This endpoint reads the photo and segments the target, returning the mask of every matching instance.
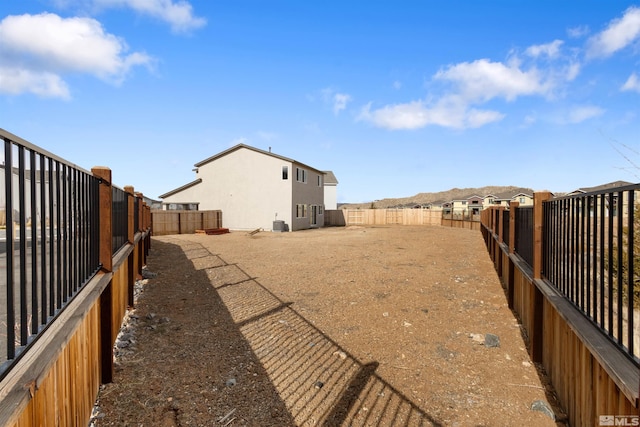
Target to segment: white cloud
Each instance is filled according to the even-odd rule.
[[[347,103],[351,101],[351,96],[347,94],[337,93],[333,96],[333,111],[335,115],[339,114],[339,112],[345,109],[347,104]]]
[[[151,16],[162,21],[166,22],[170,25],[173,32],[180,33],[187,32],[204,27],[207,23],[206,19],[194,15],[192,6],[189,2],[181,0],[175,2],[172,0],[92,0],[96,6],[104,8],[113,7],[127,7],[137,12]]]
[[[320,90],[321,97],[324,103],[331,105],[333,111],[335,115],[339,115],[340,111],[345,110],[348,103],[352,101],[352,98],[349,94],[337,92],[334,88],[328,87]],[[311,96],[312,97],[308,97],[311,101],[315,101],[315,97]]]
[[[475,109],[473,108],[467,112],[465,119],[466,124],[465,127],[470,128],[478,128],[490,123],[502,120],[504,118],[504,114],[496,111]]]
[[[580,63],[576,62],[570,62],[564,69],[564,77],[567,81],[571,81],[575,79],[580,72],[582,68]]]
[[[22,93],[31,93],[40,96],[66,99],[70,99],[70,94],[69,89],[65,82],[57,75],[49,72],[38,72],[14,67],[0,66],[0,93],[6,93],[12,95],[18,95]]]
[[[612,20],[606,29],[590,38],[587,43],[587,58],[602,58],[607,57],[631,44],[640,38],[640,8],[636,7],[630,7],[625,12],[621,19]]]
[[[640,78],[634,73],[632,73],[625,83],[621,88],[621,91],[634,91],[640,93]]]
[[[564,42],[560,40],[554,40],[553,42],[545,44],[531,46],[525,50],[526,54],[534,58],[537,58],[542,56],[546,56],[550,58],[556,58],[559,56],[561,47]]]
[[[492,62],[486,59],[482,59],[471,62],[465,62],[451,66],[444,70],[439,71],[433,78],[450,82],[456,86],[458,92],[470,101],[486,101],[498,97],[504,98],[509,102],[520,96],[525,95],[545,95],[550,93],[551,85],[544,82],[541,73],[535,68],[524,71],[515,64],[511,65],[506,65],[500,62]]]
[[[413,102],[404,104],[388,105],[377,110],[371,111],[371,103],[367,104],[361,111],[358,119],[368,121],[379,127],[393,130],[404,129],[416,129],[421,128],[431,123],[429,119],[429,112],[421,101],[415,101]]]
[[[525,70],[521,68],[518,58],[513,56],[508,64],[481,59],[471,62],[465,62],[453,65],[439,71],[433,77],[434,81],[440,81],[451,86],[449,93],[431,102],[415,101],[385,106],[372,110],[370,103],[362,109],[357,119],[367,121],[378,127],[394,130],[401,129],[416,129],[431,125],[458,129],[477,128],[503,119],[506,114],[493,110],[476,107],[497,98],[512,101],[521,96],[530,96],[534,95],[551,96],[557,77],[550,72],[541,73],[534,67]]]
[[[579,38],[583,37],[589,33],[590,31],[589,27],[582,25],[584,26],[580,26],[569,28],[567,31],[568,36],[572,38]]]
[[[428,106],[422,101],[417,101],[401,104],[390,105],[371,111],[371,103],[363,107],[357,119],[367,121],[378,127],[393,130],[414,130],[430,125],[437,125],[456,129],[477,128],[489,123],[501,120],[505,115],[495,111],[468,108],[464,103],[460,103],[455,97],[448,97],[440,100],[437,104]]]
[[[564,121],[573,124],[580,123],[586,120],[596,117],[601,116],[606,111],[601,108],[594,106],[580,106],[572,109],[568,114]]]
[[[399,81],[397,80],[393,82],[392,87],[397,90],[398,90],[402,88],[402,83]]]
[[[141,65],[150,66],[153,61],[148,55],[138,52],[127,54],[128,48],[123,40],[111,34],[106,33],[99,22],[90,18],[64,18],[50,13],[36,15],[7,16],[0,23],[0,60],[5,64],[12,64],[10,69],[4,65],[0,87],[1,91],[12,93],[32,92],[45,96],[69,97],[68,89],[60,74],[68,72],[88,73],[115,84],[121,83],[133,67]],[[19,85],[9,87],[9,81]]]

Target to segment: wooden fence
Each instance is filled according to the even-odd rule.
[[[128,197],[126,217],[126,242],[113,254],[113,196],[110,169],[101,167],[90,171],[100,180],[97,197],[99,223],[98,248],[100,269],[88,282],[84,283],[46,328],[38,333],[36,339],[24,348],[0,381],[0,425],[21,427],[42,426],[88,426],[100,383],[112,382],[113,373],[113,346],[127,308],[133,304],[133,289],[136,279],[140,278],[150,244],[151,211],[143,201],[140,193],[133,194],[133,187],[125,187]],[[0,134],[7,146],[14,144],[24,147],[29,143],[1,129]],[[42,150],[43,156],[50,155]]]
[[[636,422],[639,411],[640,374],[637,366],[628,358],[561,294],[556,288],[542,276],[543,245],[542,241],[544,222],[542,203],[551,197],[549,192],[534,193],[533,230],[533,265],[529,265],[515,251],[517,203],[510,210],[508,219],[502,214],[504,207],[491,208],[482,212],[482,232],[486,242],[488,251],[503,284],[509,305],[518,315],[528,338],[529,352],[534,362],[542,364],[550,378],[572,426],[594,426],[614,424],[601,424],[601,416],[617,417],[618,422]],[[502,228],[505,220],[509,221],[507,229]],[[502,234],[508,234],[508,242]]]
[[[197,230],[222,228],[222,212],[219,210],[197,211],[181,210],[154,210],[151,212],[152,220],[152,232],[154,236],[180,234],[193,234]]]
[[[377,225],[421,225],[442,226],[480,230],[480,223],[479,218],[465,218],[461,215],[448,216],[444,215],[442,210],[422,209],[358,209],[326,210],[324,214],[325,218],[325,226],[341,226],[362,225],[366,226]]]

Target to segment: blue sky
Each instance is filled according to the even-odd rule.
[[[0,127],[87,169],[97,165],[110,167],[117,186],[131,185],[153,199],[195,179],[192,165],[240,142],[286,156],[322,170],[333,170],[338,180],[338,202],[360,202],[461,188],[508,184],[559,193],[619,180],[640,182],[640,1],[392,1],[23,0],[0,2]]]

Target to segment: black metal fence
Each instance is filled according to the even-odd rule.
[[[533,265],[533,207],[518,207],[515,212],[515,252],[525,261],[531,266]],[[509,223],[507,220],[507,227]]]
[[[140,198],[136,197],[134,199],[134,233],[138,231],[137,228],[138,223],[139,225],[139,220],[140,212],[139,214],[140,204]]]
[[[606,190],[552,199],[544,203],[543,274],[553,285],[635,362],[639,362],[640,316],[640,242],[636,236],[640,220],[640,211],[637,201],[637,193],[640,189],[640,184]]]
[[[510,212],[507,210],[502,210],[503,226],[502,233],[503,231],[502,237],[503,235],[503,241],[508,243],[510,240]]]
[[[127,243],[128,239],[128,193],[119,188],[112,186],[112,252],[114,254]]]
[[[51,322],[77,293],[100,269],[99,252],[98,180],[91,174],[25,141],[2,132],[4,144],[4,158],[1,177],[4,185],[3,199],[5,219],[4,240],[0,246],[0,318],[0,348],[4,349],[0,354],[0,376],[4,376],[8,368]]]

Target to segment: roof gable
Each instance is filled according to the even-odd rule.
[[[163,199],[170,196],[178,193],[184,190],[199,184],[203,181],[199,178],[195,180],[178,188],[177,188],[159,196],[159,198]]]
[[[290,163],[294,163],[304,167],[324,174],[325,172],[319,170],[315,168],[290,158],[272,153],[271,151],[267,151],[263,150],[241,143],[234,146],[215,155],[203,160],[199,162],[194,165],[196,167],[200,167],[216,160],[229,154],[242,149],[247,149],[259,153],[263,155],[268,156],[282,160]]]
[[[338,180],[337,179],[332,171],[324,171],[325,176],[324,177],[324,183],[327,184],[338,184]]]
[[[533,197],[533,191],[529,189],[523,188],[517,188],[517,189],[497,194],[493,197],[497,200],[511,200],[516,197],[522,195],[528,197]]]

